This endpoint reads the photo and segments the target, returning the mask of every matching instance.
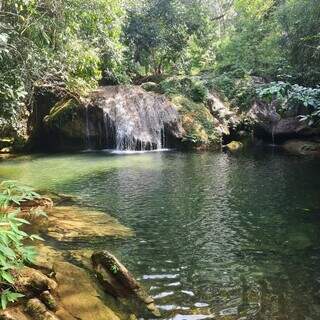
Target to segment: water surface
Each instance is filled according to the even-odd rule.
[[[136,231],[136,237],[125,240],[96,239],[80,246],[110,249],[119,257],[150,291],[163,313],[163,319],[194,320],[209,318],[221,319],[314,320],[320,319],[320,165],[317,159],[292,157],[271,151],[260,151],[236,155],[220,153],[183,153],[173,152],[120,155],[112,155],[104,153],[88,153],[64,155],[47,155],[27,156],[0,162],[0,177],[20,180],[36,188],[74,194],[80,197],[82,205],[99,209],[111,214]],[[78,244],[72,244],[76,248]]]

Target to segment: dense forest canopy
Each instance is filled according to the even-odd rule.
[[[316,119],[319,115],[320,47],[320,2],[316,0],[148,0],[141,1],[121,0],[95,0],[91,1],[69,0],[5,0],[0,2],[0,118],[2,131],[19,124],[18,119],[32,102],[34,90],[38,87],[56,87],[83,95],[100,84],[139,83],[150,80],[158,82],[170,77],[191,77],[210,78],[215,87],[238,107],[245,107],[248,96],[252,95],[250,82],[253,77],[258,77],[271,86],[262,89],[262,95],[276,95],[284,100],[296,100],[311,108],[310,114]]]

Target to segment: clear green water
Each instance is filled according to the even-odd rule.
[[[88,243],[74,243],[68,246],[105,248],[113,251],[144,284],[155,298],[166,319],[203,319],[208,313],[215,314],[216,319],[313,320],[320,319],[320,161],[315,159],[290,157],[270,151],[264,151],[230,156],[223,153],[180,153],[170,152],[133,155],[107,155],[103,153],[87,153],[70,155],[28,156],[0,162],[0,177],[20,180],[39,189],[48,189],[80,196],[82,205],[91,206],[112,214],[122,222],[136,231],[136,237],[124,240],[95,239]]]

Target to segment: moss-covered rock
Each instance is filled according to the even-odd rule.
[[[235,152],[240,150],[243,149],[244,145],[242,142],[237,141],[233,141],[229,143],[224,147],[228,150],[232,152]]]
[[[49,115],[45,116],[44,121],[48,126],[54,126],[58,128],[62,128],[71,121],[77,120],[79,113],[80,106],[78,102],[77,102],[73,99],[66,99],[68,100],[63,100],[57,103],[50,111]]]
[[[173,96],[172,101],[176,106],[178,110],[181,115],[182,121],[182,125],[185,131],[184,141],[188,142],[192,144],[197,147],[208,147],[211,145],[219,143],[221,140],[221,136],[216,128],[218,124],[217,120],[213,117],[208,108],[202,103],[196,103],[185,97],[181,96]]]

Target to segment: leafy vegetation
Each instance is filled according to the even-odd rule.
[[[193,56],[200,56],[207,50],[207,41],[210,36],[214,35],[210,18],[205,12],[206,8],[201,1],[193,0],[187,2],[179,0],[150,0],[148,1],[142,1],[142,4],[131,7],[128,11],[128,15],[124,31],[124,36],[125,42],[128,47],[130,71],[134,74],[147,75],[151,73],[157,75],[165,73],[170,73],[190,69],[190,63],[192,63]],[[200,61],[193,62],[199,67],[201,66]]]
[[[31,104],[35,87],[62,88],[82,95],[97,85],[102,76],[120,82],[122,63],[122,46],[120,39],[123,11],[120,0],[99,0],[89,1],[69,0],[65,1],[39,0],[4,0],[0,4],[0,128],[3,134],[10,134],[10,128],[18,129],[17,125],[27,111],[27,107]]]
[[[1,306],[4,310],[9,302],[13,302],[22,297],[23,296],[15,291],[15,284],[14,273],[17,269],[22,267],[27,262],[33,262],[36,252],[34,247],[25,245],[25,240],[42,240],[38,235],[29,235],[22,230],[23,225],[29,224],[29,222],[19,217],[20,210],[19,207],[22,202],[39,198],[40,196],[28,187],[19,185],[16,181],[5,181],[0,184],[0,288]]]
[[[282,82],[272,82],[262,86],[257,90],[260,97],[266,101],[269,102],[273,100],[278,103],[278,107],[281,112],[292,111],[299,117],[301,121],[307,121],[309,126],[318,125],[320,120],[320,87],[314,88],[304,87],[296,84],[292,85],[290,83]]]
[[[208,90],[218,90],[236,108],[246,111],[257,96],[256,80],[261,83],[285,83],[293,88],[288,91],[297,93],[303,91],[304,96],[313,96],[308,111],[314,125],[318,123],[318,111],[317,86],[320,81],[320,4],[318,0],[218,0],[145,0],[141,1],[123,0],[95,0],[91,1],[69,0],[64,1],[42,0],[3,0],[0,5],[0,129],[2,135],[12,135],[12,131],[21,131],[21,119],[26,118],[37,88],[52,88],[82,95],[101,84],[157,82],[159,91],[170,95],[181,94],[193,101],[205,103]],[[300,106],[301,100],[290,96],[290,105]]]

